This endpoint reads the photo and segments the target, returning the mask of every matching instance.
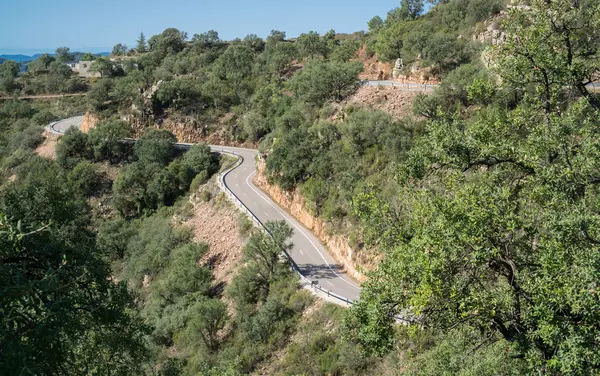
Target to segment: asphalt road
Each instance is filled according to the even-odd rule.
[[[256,173],[256,158],[258,154],[257,150],[217,146],[210,146],[215,152],[223,151],[240,155],[243,159],[242,164],[226,175],[224,180],[226,185],[234,194],[261,222],[285,220],[293,227],[294,231],[292,238],[293,246],[290,255],[299,268],[302,275],[311,281],[317,282],[319,286],[343,297],[353,300],[358,300],[361,288],[344,273],[332,258],[326,249],[312,232],[307,229],[283,209],[278,206],[270,197],[253,184],[252,180]]]
[[[48,127],[51,132],[58,134],[64,134],[69,128],[74,127],[79,128],[83,121],[84,116],[75,116],[70,118],[64,119],[56,122],[50,123]]]
[[[402,83],[390,80],[373,80],[371,81],[361,81],[361,85],[366,86],[392,86],[397,88],[402,91],[412,91],[419,92],[428,91],[432,91],[440,85],[436,84],[428,84],[406,83]]]
[[[224,179],[225,184],[230,190],[261,222],[284,220],[290,224],[294,230],[292,238],[293,246],[290,255],[304,277],[319,284],[320,287],[348,299],[357,300],[360,294],[360,287],[345,274],[332,258],[326,249],[312,232],[307,229],[273,201],[263,192],[253,184],[252,180],[257,171],[255,161],[258,154],[258,150],[210,145],[211,149],[217,152],[225,152],[240,155],[243,159],[241,164],[226,175]],[[77,116],[49,124],[49,128],[53,133],[62,134],[71,127],[80,127],[84,116]],[[185,147],[190,144],[180,144]]]

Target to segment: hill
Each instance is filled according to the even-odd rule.
[[[600,98],[585,85],[600,72],[600,4],[597,0],[557,1],[532,0],[523,5],[489,0],[442,0],[425,14],[422,1],[407,0],[384,16],[369,21],[369,31],[342,37],[333,30],[324,34],[308,31],[292,41],[275,29],[265,40],[254,35],[224,42],[214,30],[192,35],[170,27],[132,50],[118,44],[111,59],[96,59],[102,79],[78,80],[60,60],[41,56],[26,75],[17,76],[13,64],[4,64],[0,83],[6,92],[85,90],[88,96],[51,101],[7,101],[0,106],[0,172],[5,176],[0,191],[0,277],[7,293],[0,294],[2,354],[0,368],[40,374],[80,374],[93,369],[102,374],[221,375],[265,374],[300,375],[587,375],[599,370],[600,240]],[[302,286],[282,253],[293,248],[288,238],[293,231],[285,222],[266,222],[271,236],[258,231],[226,200],[216,184],[217,174],[233,161],[214,155],[202,141],[259,148],[257,183],[328,246],[340,264],[363,280],[360,299],[349,308],[324,304]],[[56,154],[40,147],[42,126],[55,118],[87,110],[85,133],[71,130],[56,143]],[[360,86],[359,77],[387,77],[402,82],[440,82],[433,92],[404,92],[401,85],[385,88]],[[186,152],[173,147],[176,140],[200,143]],[[307,265],[325,276],[331,271]],[[138,138],[135,144],[120,142],[125,138]],[[56,158],[43,160],[34,150]]]

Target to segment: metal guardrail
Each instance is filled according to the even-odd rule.
[[[83,116],[86,114],[82,112],[80,112],[69,116],[68,116],[56,119],[53,120],[49,122],[48,127],[54,132],[58,134],[63,134],[66,132],[59,131],[54,128],[55,125],[60,122],[67,119],[78,116]]]
[[[228,167],[219,177],[218,182],[221,189],[252,221],[260,229],[270,236],[272,235],[261,221],[256,216],[235,194],[226,184],[225,179],[228,174],[242,164],[244,159],[241,155],[232,151],[225,150],[221,147],[220,153],[233,155],[237,157],[237,160]],[[282,249],[284,255],[293,269],[300,277],[303,282],[315,289],[320,291],[328,296],[350,305],[354,304],[353,300],[334,293],[332,291],[325,289],[313,281],[310,280],[304,276],[298,266],[285,249]],[[218,148],[213,148],[213,150],[218,150]]]
[[[359,80],[359,86],[387,87],[397,87],[403,89],[407,91],[418,92],[423,92],[432,91],[437,88],[440,84],[426,84],[408,83],[404,83],[398,82],[391,80]]]

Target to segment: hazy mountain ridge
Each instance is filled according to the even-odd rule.
[[[44,54],[25,55],[23,54],[0,54],[0,63],[6,60],[13,60],[19,63],[22,62],[26,62],[35,60]],[[110,56],[110,52],[102,52],[100,53],[95,53],[94,55]],[[74,54],[79,57],[84,55],[84,52],[75,52]],[[49,55],[53,56],[53,53],[49,53]]]

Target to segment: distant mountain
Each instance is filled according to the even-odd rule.
[[[17,62],[21,62],[34,60],[35,58],[31,56],[23,55],[20,54],[16,55],[0,55],[0,59],[1,58],[5,60],[13,60]]]
[[[43,54],[35,54],[31,56],[20,54],[13,54],[15,55],[7,54],[0,54],[0,63],[4,60],[13,60],[20,63],[22,62],[26,62],[35,60],[40,56]],[[94,55],[108,56],[111,54],[108,52],[103,52],[99,53],[95,53]],[[74,55],[79,58],[85,54],[82,52],[73,52]],[[52,55],[54,54],[49,54]]]

